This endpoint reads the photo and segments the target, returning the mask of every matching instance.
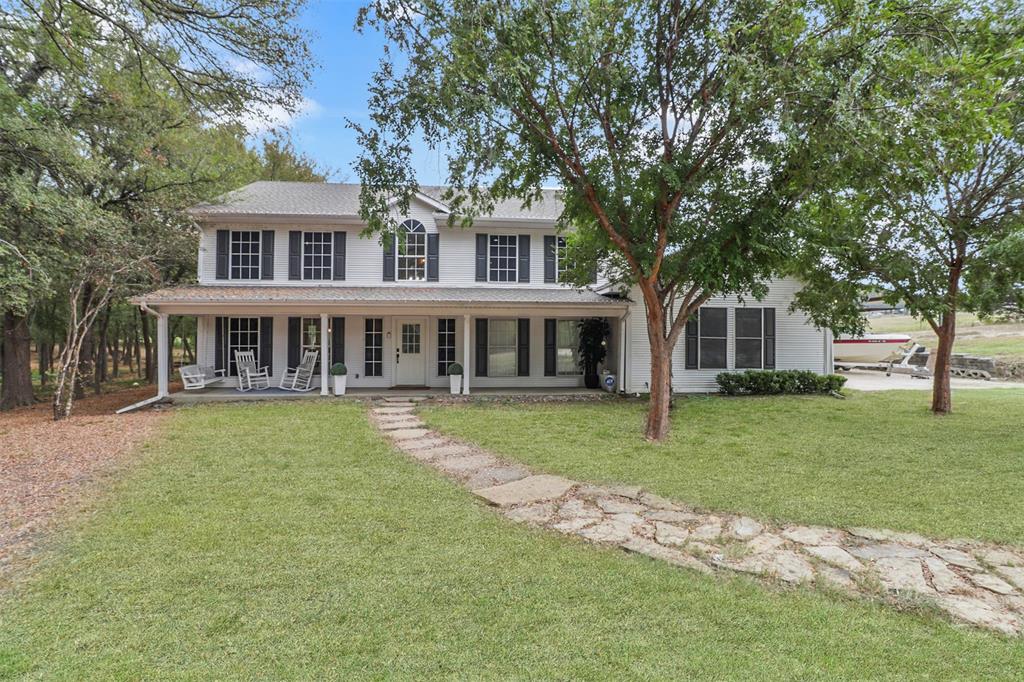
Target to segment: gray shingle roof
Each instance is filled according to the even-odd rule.
[[[373,303],[388,304],[433,303],[461,305],[487,304],[552,305],[594,305],[623,306],[623,301],[598,294],[591,291],[565,288],[540,289],[535,288],[455,287],[349,287],[327,286],[313,287],[297,286],[195,285],[162,289],[133,298],[133,302],[146,304],[187,303],[272,304],[287,303]]]
[[[257,181],[224,195],[220,201],[194,206],[193,212],[200,215],[290,215],[336,217],[353,217],[358,215],[360,185],[343,183],[286,182],[278,181]],[[555,221],[564,209],[556,190],[544,190],[542,200],[525,209],[518,200],[507,200],[499,202],[491,214],[481,218],[502,219],[534,219]],[[440,203],[444,187],[436,186],[422,186],[420,192]]]

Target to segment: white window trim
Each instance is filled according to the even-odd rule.
[[[443,361],[448,366],[457,362],[458,336],[458,323],[456,318],[447,318],[439,317],[437,320],[437,346],[436,351],[437,357],[434,366],[437,377],[448,377],[447,370],[444,374],[440,373],[440,367]],[[442,349],[446,349],[450,346],[442,346],[441,339],[442,336],[441,323],[446,320],[452,323],[451,332],[444,332],[445,336],[450,335],[451,339],[452,360],[450,362],[441,360],[441,353]]]
[[[302,281],[329,281],[333,280],[334,272],[333,273],[334,254],[333,232],[315,231],[302,231],[301,266]],[[306,277],[306,234],[321,234],[328,235],[327,242],[327,276],[320,278]]]
[[[228,317],[227,331],[227,349],[228,357],[227,362],[228,376],[238,376],[236,366],[234,373],[231,372],[231,368],[235,363],[235,350],[253,350],[256,361],[257,367],[264,366],[263,360],[260,356],[262,325],[259,317],[241,316],[236,317]],[[232,332],[231,328],[233,321],[244,320],[256,320],[256,342],[254,346],[237,346],[232,343]]]
[[[765,352],[764,351],[764,308],[760,307],[756,308],[745,307],[741,308],[738,307],[734,309],[734,317],[738,314],[740,310],[756,310],[758,314],[758,318],[760,333],[759,337],[739,336],[739,326],[738,321],[734,321],[733,351],[734,363],[733,369],[764,369]],[[740,367],[737,363],[739,358],[737,342],[741,340],[757,340],[759,343],[759,352],[760,364],[753,367]]]
[[[515,234],[493,234],[488,236],[487,266],[488,274],[488,283],[492,282],[504,284],[518,283],[519,243],[519,235]],[[513,255],[512,260],[513,263],[512,272],[513,279],[507,280],[496,279],[494,275],[496,271],[491,268],[491,251],[492,245],[490,241],[492,237],[499,238],[510,238],[512,242]]]
[[[488,362],[487,367],[487,371],[488,377],[505,378],[509,378],[518,376],[519,368],[518,363],[519,359],[518,355],[519,341],[519,327],[517,318],[490,318],[488,322],[487,357]],[[496,322],[511,322],[514,333],[512,346],[514,361],[512,373],[510,374],[495,375],[493,372],[492,353],[494,336],[493,333],[493,324]]]
[[[364,377],[377,378],[384,376],[384,357],[385,338],[383,318],[374,318],[368,317],[364,318],[363,333],[364,357],[363,371]],[[366,358],[366,351],[370,349],[376,349],[379,348],[381,358],[379,362],[380,370],[380,374],[371,374],[366,370],[371,361]],[[380,332],[375,331],[371,333],[379,337],[380,341],[380,346],[370,346],[367,342],[371,332],[367,328],[367,323],[371,320],[375,320],[380,322]],[[372,364],[378,364],[375,360]]]
[[[728,347],[729,333],[729,308],[725,306],[708,306],[707,309],[719,309],[725,311],[725,336],[705,336],[703,330],[703,326],[700,319],[700,310],[706,309],[703,307],[698,310],[698,330],[697,339],[698,361],[698,369],[707,369],[720,370],[733,369],[729,367]],[[705,367],[704,364],[702,339],[725,340],[725,362],[723,366],[719,367]]]
[[[406,244],[410,235],[422,236],[421,245],[423,254],[401,254],[401,240],[397,231],[395,235],[396,242],[395,251],[395,281],[412,282],[421,282],[427,280],[428,241],[426,229],[423,223],[414,219],[407,219],[399,226],[399,230],[405,230]],[[402,265],[403,259],[422,259],[422,265],[418,264],[413,268],[420,276],[411,278],[402,276],[403,272],[408,272],[409,268]]]
[[[244,281],[249,281],[260,280],[262,276],[262,232],[259,230],[230,230],[229,235],[228,272],[229,280]],[[253,233],[257,235],[255,256],[256,258],[256,277],[235,277],[233,263],[235,254],[234,247],[236,245],[235,236],[244,233]]]
[[[566,260],[565,253],[567,245],[564,237],[555,235],[555,247],[554,251],[555,259],[555,283],[563,283],[563,270],[562,263]]]

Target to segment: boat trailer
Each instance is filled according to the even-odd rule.
[[[858,369],[884,370],[887,377],[894,373],[908,375],[915,378],[928,379],[932,378],[932,373],[926,366],[911,364],[910,359],[917,354],[927,352],[926,347],[914,342],[905,347],[901,347],[899,353],[887,361],[871,363],[853,362],[838,360],[834,361],[834,368],[839,371]]]

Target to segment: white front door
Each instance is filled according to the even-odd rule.
[[[396,377],[395,384],[401,386],[426,386],[426,353],[427,324],[424,318],[396,318],[393,338],[395,339]]]

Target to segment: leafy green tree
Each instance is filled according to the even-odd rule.
[[[307,155],[296,150],[292,141],[285,131],[276,131],[262,140],[262,148],[259,155],[261,168],[258,179],[267,180],[309,182],[326,182],[335,172],[329,168],[323,166]]]
[[[858,309],[859,293],[875,286],[889,292],[888,302],[903,301],[911,313],[927,322],[936,334],[932,412],[951,412],[950,359],[956,333],[956,313],[963,310],[989,314],[1024,301],[1024,98],[1024,10],[1019,3],[996,0],[970,7],[951,5],[940,15],[947,31],[894,45],[879,61],[886,77],[878,79],[869,97],[844,112],[839,122],[845,132],[835,156],[835,170],[844,176],[848,191],[820,195],[807,204],[803,269],[809,283],[797,300],[821,323],[840,330],[860,332],[865,324]]]
[[[445,197],[464,226],[501,199],[538,200],[542,185],[560,182],[565,209],[559,221],[582,265],[573,269],[580,281],[598,259],[614,280],[637,291],[644,304],[651,355],[651,395],[645,435],[659,441],[669,432],[672,351],[689,317],[711,297],[728,294],[764,295],[767,280],[780,272],[792,248],[786,220],[821,170],[816,148],[827,134],[836,101],[852,94],[850,77],[870,71],[864,67],[876,45],[911,20],[905,11],[863,3],[778,2],[755,0],[637,2],[630,0],[548,2],[541,0],[378,0],[364,9],[359,24],[382,31],[392,49],[371,83],[371,126],[357,127],[363,150],[356,170],[363,184],[362,212],[374,230],[387,230],[391,196],[407,201],[417,184],[410,161],[411,141],[418,136],[447,155],[450,189]]]

